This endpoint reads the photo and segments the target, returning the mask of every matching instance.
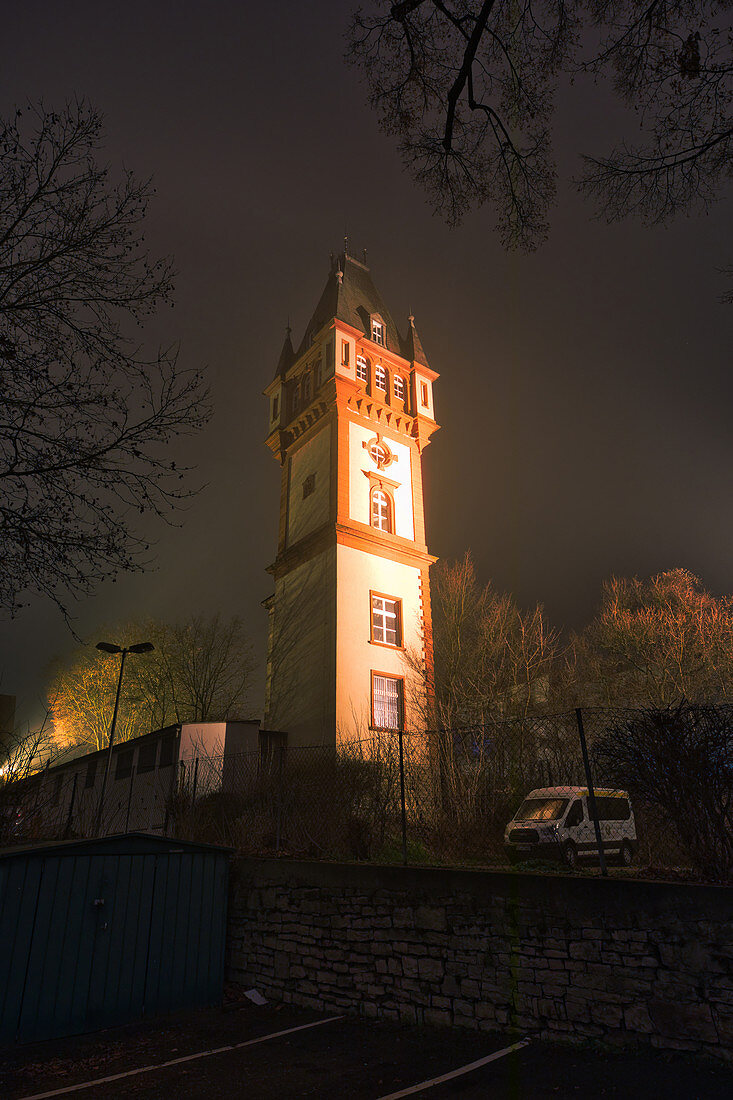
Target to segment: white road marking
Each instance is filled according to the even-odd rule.
[[[399,1100],[399,1098],[406,1097],[461,1076],[523,1048],[529,1045],[530,1039],[524,1039],[474,1062],[465,1065],[438,1077],[433,1078],[399,1091],[380,1097],[379,1100]]]
[[[343,1019],[342,1014],[273,1033],[253,1039],[177,1058],[161,1063],[138,1068],[116,1074],[54,1090],[23,1097],[19,1100],[41,1100],[75,1092],[144,1073],[243,1048],[332,1022]]]

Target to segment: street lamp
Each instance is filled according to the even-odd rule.
[[[101,641],[95,646],[98,650],[111,654],[121,653],[121,661],[114,708],[109,737],[109,744],[98,809],[95,833],[98,837],[100,832],[104,799],[110,770],[114,737],[125,660],[127,653],[143,654],[154,650],[153,644],[148,642],[139,643],[128,647],[121,647],[115,644]]]

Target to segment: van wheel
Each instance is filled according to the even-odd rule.
[[[562,861],[567,868],[574,870],[577,865],[577,850],[573,842],[569,841],[563,846],[562,853]]]
[[[622,865],[627,867],[630,866],[633,861],[633,851],[630,844],[626,841],[621,844],[620,853],[620,861]]]

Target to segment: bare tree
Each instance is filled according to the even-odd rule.
[[[572,647],[574,658],[572,671],[577,687],[577,702],[616,705],[664,706],[684,699],[695,702],[713,702],[733,699],[733,598],[712,596],[698,578],[685,569],[675,569],[647,578],[611,578],[604,586],[604,597],[598,613]]]
[[[162,303],[171,300],[171,262],[149,257],[141,228],[153,187],[125,172],[118,183],[98,158],[102,140],[102,117],[82,100],[55,112],[37,106],[0,125],[0,515],[0,550],[3,560],[0,607],[13,613],[31,592],[46,594],[66,612],[66,598],[87,592],[101,579],[142,566],[149,548],[131,518],[148,512],[169,519],[178,503],[190,495],[184,469],[178,469],[169,447],[178,437],[203,427],[210,412],[201,374],[179,368],[175,349],[148,358],[133,330]]]
[[[728,23],[730,0],[504,0],[402,0],[396,3],[375,1],[355,14],[350,32],[349,55],[366,75],[370,98],[384,130],[397,136],[406,165],[428,192],[437,210],[453,224],[469,209],[486,201],[494,208],[498,230],[505,246],[530,248],[543,238],[556,184],[550,129],[559,77],[586,74],[607,80],[641,123],[640,139],[600,155],[586,155],[582,187],[594,197],[609,220],[634,214],[649,222],[663,222],[698,205],[708,207],[731,174],[733,143],[733,41]]]
[[[435,698],[442,722],[453,726],[482,721],[490,716],[523,715],[545,701],[550,674],[558,657],[559,641],[557,632],[548,627],[541,605],[525,612],[518,608],[510,595],[497,593],[490,584],[482,587],[478,582],[471,557],[468,552],[461,561],[454,563],[439,562],[431,574],[435,668]]]
[[[213,721],[240,718],[249,713],[249,694],[255,661],[242,621],[236,618],[226,620],[217,614],[211,617],[194,616],[177,625],[150,621],[116,626],[101,633],[123,646],[142,639],[154,642],[154,652],[128,660],[125,667],[115,737],[120,742],[175,722]],[[91,644],[80,648],[69,662],[55,668],[49,689],[49,707],[53,718],[55,738],[59,745],[82,744],[94,750],[107,745],[119,671],[119,659],[99,653]]]
[[[562,2],[538,4],[500,0],[405,0],[394,4],[374,4],[355,15],[350,36],[350,57],[366,74],[371,102],[385,131],[397,135],[405,163],[428,192],[437,210],[453,225],[472,207],[488,200],[494,208],[503,244],[530,248],[546,234],[546,218],[555,194],[555,168],[551,150],[549,126],[557,78],[572,54],[577,26],[571,5]]]
[[[596,751],[602,768],[610,780],[630,789],[640,801],[655,806],[669,827],[680,839],[696,870],[713,881],[727,882],[733,875],[733,709],[728,705],[720,707],[698,706],[680,703],[672,707],[646,710],[614,725]]]
[[[665,223],[677,214],[698,207],[706,210],[733,173],[733,39],[730,31],[730,0],[591,0],[589,11],[602,36],[599,51],[583,64],[588,72],[611,74],[617,94],[636,112],[641,124],[641,142],[624,142],[605,156],[587,156],[583,187],[598,199],[601,210],[611,221],[634,214],[651,223]]]

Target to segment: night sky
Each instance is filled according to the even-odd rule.
[[[579,171],[577,151],[603,153],[627,119],[608,95],[590,85],[562,93],[556,123],[561,183],[549,241],[531,256],[503,253],[486,208],[451,231],[434,216],[368,108],[359,74],[342,61],[351,2],[171,3],[25,2],[4,7],[0,115],[33,98],[54,107],[75,94],[86,96],[106,117],[108,160],[154,178],[158,193],[145,228],[152,251],[176,257],[176,308],[162,311],[149,328],[150,343],[180,341],[182,363],[208,366],[216,411],[211,425],[184,448],[207,487],[173,529],[149,526],[158,544],[156,569],[106,585],[75,607],[77,633],[96,641],[105,624],[149,615],[175,621],[193,612],[239,614],[247,621],[256,650],[264,659],[265,613],[259,604],[272,590],[265,567],[275,558],[280,470],[263,444],[268,416],[262,390],[273,374],[289,317],[296,346],[326,280],[329,252],[341,250],[346,232],[356,256],[365,246],[374,278],[401,330],[411,310],[431,366],[442,374],[434,392],[441,425],[423,460],[429,549],[450,559],[471,548],[480,575],[526,604],[542,601],[556,626],[579,627],[595,610],[604,578],[687,566],[715,592],[733,592],[733,506],[731,340],[733,310],[717,301],[727,284],[719,269],[733,262],[730,205],[722,200],[710,214],[681,219],[668,229],[600,223],[568,181]],[[40,599],[0,630],[0,691],[18,695],[18,719],[33,719],[41,709],[47,663],[76,644],[55,608]]]

